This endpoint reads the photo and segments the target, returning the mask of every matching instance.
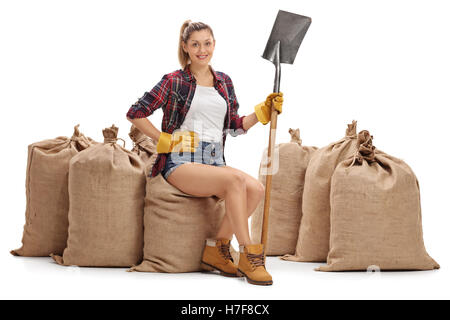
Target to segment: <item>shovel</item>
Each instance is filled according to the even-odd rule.
[[[273,92],[276,93],[280,92],[280,78],[281,68],[280,63],[284,63],[293,64],[301,43],[311,23],[311,18],[304,16],[280,10],[279,10],[264,52],[262,57],[272,62],[275,66],[275,79]],[[265,249],[267,244],[268,224],[269,217],[270,197],[272,177],[272,156],[274,151],[277,123],[277,117],[278,113],[272,104],[271,113],[269,143],[267,158],[267,169],[264,206],[263,224],[262,228],[261,241]]]

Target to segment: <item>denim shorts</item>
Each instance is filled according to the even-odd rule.
[[[199,141],[199,145],[194,152],[173,152],[168,154],[166,160],[165,166],[161,172],[166,181],[168,177],[176,168],[185,163],[189,163],[193,162],[207,164],[215,166],[225,166],[226,164],[223,158],[223,146],[222,142],[217,142]]]

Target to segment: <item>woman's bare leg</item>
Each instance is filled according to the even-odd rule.
[[[229,218],[233,230],[240,245],[246,245],[251,244],[248,225],[247,206],[247,196],[244,176],[238,172],[219,167],[198,163],[185,163],[180,166],[171,173],[166,181],[187,194],[206,197],[214,195],[225,200],[226,214]]]
[[[223,168],[236,171],[238,174],[242,174],[245,180],[247,197],[247,220],[253,213],[264,196],[265,192],[265,187],[261,182],[244,172],[234,168],[228,166],[224,166]],[[231,222],[227,214],[222,221],[217,234],[216,237],[218,240],[220,238],[231,239],[234,233]]]

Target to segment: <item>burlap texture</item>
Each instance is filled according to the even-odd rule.
[[[145,192],[145,179],[144,164],[139,156],[122,147],[116,143],[118,128],[114,126],[103,130],[104,143],[93,146],[71,159],[69,173],[69,192],[70,198],[69,221],[69,234],[66,248],[62,257],[52,255],[56,262],[63,265],[70,265],[100,267],[129,267],[142,261],[143,239],[143,212]]]
[[[132,124],[129,134],[129,136],[133,142],[133,147],[131,151],[137,154],[141,158],[145,165],[145,171],[148,176],[153,166],[158,155],[156,149],[156,144],[154,140],[144,134],[136,127]]]
[[[281,143],[277,145],[279,157],[278,171],[272,177],[272,184],[270,198],[269,219],[266,250],[266,255],[275,255],[294,254],[296,247],[302,213],[302,198],[304,186],[306,170],[312,155],[317,149],[316,147],[302,146],[299,129],[288,129],[291,136],[291,141],[287,143]],[[261,201],[251,218],[251,234],[253,243],[261,243],[262,226],[264,211],[264,201]],[[259,171],[259,181],[266,185],[266,173],[261,171],[265,164],[261,163]]]
[[[160,173],[156,177],[152,178],[147,177],[144,224],[145,228],[144,243],[144,260],[141,264],[130,269],[130,271],[151,272],[163,272],[176,273],[201,271],[200,263],[206,238],[214,238],[225,213],[225,201],[216,197],[199,197],[186,194],[166,181]]]
[[[342,161],[355,154],[357,150],[358,146],[356,130],[356,120],[347,126],[346,136],[342,139],[318,150],[314,153],[309,163],[306,173],[302,207],[303,215],[301,221],[298,240],[294,256],[290,255],[283,256],[282,259],[292,261],[315,262],[325,262],[327,258],[329,247],[330,221],[330,201],[329,203],[331,178],[336,166]]]
[[[68,231],[68,217],[69,205],[68,182],[69,163],[72,157],[94,144],[93,140],[80,133],[78,129],[79,125],[75,125],[72,138],[63,136],[34,143],[28,146],[28,156],[26,174],[26,220],[22,240],[22,248],[10,252],[17,256],[48,256],[52,253],[62,254],[66,244]]]
[[[359,135],[360,148],[358,153],[338,165],[332,177],[330,198],[331,204],[331,221],[330,250],[326,265],[315,270],[322,271],[389,270],[426,270],[439,268],[439,266],[426,252],[423,240],[420,195],[418,180],[409,166],[403,161],[375,149],[372,144],[372,136],[366,131],[361,131]]]

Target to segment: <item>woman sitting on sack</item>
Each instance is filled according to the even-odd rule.
[[[240,117],[237,112],[239,106],[230,77],[223,72],[215,71],[209,64],[215,48],[215,41],[212,29],[206,24],[187,20],[181,28],[178,54],[180,63],[183,68],[163,76],[162,80],[149,92],[145,93],[128,111],[127,118],[143,133],[157,142],[158,156],[151,172],[152,178],[160,173],[171,184],[187,194],[203,197],[216,196],[225,200],[226,212],[215,239],[207,239],[202,259],[202,268],[209,271],[218,270],[224,276],[245,276],[251,284],[272,285],[272,278],[265,268],[264,248],[262,244],[252,244],[249,236],[248,219],[264,196],[264,185],[251,176],[239,170],[226,165],[223,151],[227,134],[234,136],[244,134],[259,121],[266,125],[270,120],[271,105],[273,101],[277,111],[281,114],[283,101],[282,93],[271,93],[264,102],[255,106],[255,113]],[[161,106],[163,108],[162,133],[146,118]],[[234,233],[239,243],[240,255],[239,265],[234,265],[230,252],[230,240]]]

